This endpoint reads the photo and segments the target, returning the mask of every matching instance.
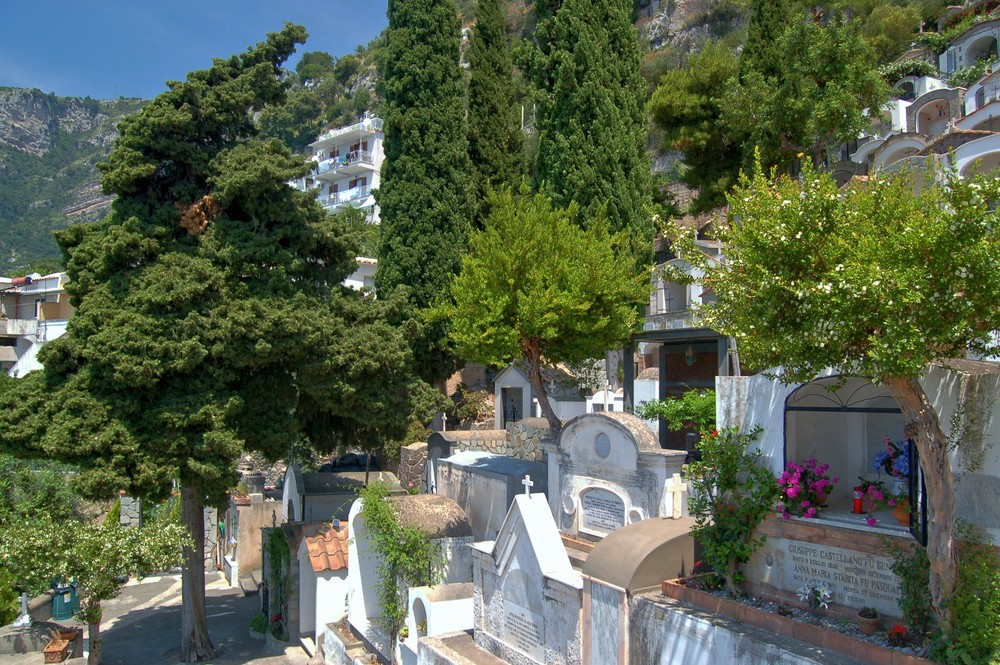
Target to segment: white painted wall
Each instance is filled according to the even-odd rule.
[[[297,485],[296,477],[290,464],[285,472],[284,481],[282,492],[281,515],[281,522],[294,521],[289,519],[289,512],[288,507],[290,501],[293,508],[294,513],[293,517],[295,521],[302,521],[302,510],[301,489]]]

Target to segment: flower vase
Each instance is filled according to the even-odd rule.
[[[896,521],[903,525],[909,526],[911,517],[910,512],[910,508],[908,500],[904,499],[899,499],[892,511],[892,515]]]

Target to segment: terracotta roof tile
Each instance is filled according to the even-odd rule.
[[[328,523],[314,535],[306,537],[306,543],[311,564],[314,572],[334,571],[348,568],[348,529],[346,523],[338,530]]]

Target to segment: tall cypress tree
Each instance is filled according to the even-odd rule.
[[[388,0],[389,23],[381,66],[379,88],[384,100],[385,161],[382,168],[382,183],[376,194],[381,213],[381,232],[375,283],[380,292],[387,294],[403,286],[408,287],[411,302],[417,309],[429,306],[443,293],[452,276],[458,272],[470,225],[471,199],[462,71],[459,64],[460,25],[454,0]],[[442,324],[420,328],[411,338],[420,374],[431,381],[446,377],[454,365]]]
[[[742,84],[751,72],[756,72],[766,79],[776,79],[781,76],[783,55],[781,47],[781,38],[787,28],[790,15],[787,0],[753,0],[747,31],[747,36],[742,49],[739,66],[739,79]]]
[[[513,82],[513,65],[507,39],[505,18],[500,0],[479,0],[475,26],[472,31],[467,52],[471,73],[468,90],[469,118],[469,151],[478,201],[477,226],[482,226],[481,221],[485,216],[485,200],[488,189],[492,187],[508,186],[515,190],[524,172],[523,141],[520,129],[519,112]]]
[[[547,191],[556,206],[567,207],[572,200],[579,205],[581,219],[593,219],[598,209],[605,206],[612,232],[628,230],[633,240],[633,250],[643,259],[649,256],[653,231],[651,162],[646,147],[646,122],[644,108],[646,85],[640,74],[640,56],[637,35],[630,19],[632,4],[626,0],[565,0],[551,18],[542,22],[536,33],[539,50],[532,64],[532,76],[540,91],[535,123],[539,132],[535,168],[535,184]]]

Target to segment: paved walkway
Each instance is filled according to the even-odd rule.
[[[180,635],[180,616],[181,588],[180,575],[166,575],[129,582],[119,597],[105,604],[102,626],[103,648],[102,661],[103,665],[159,665],[178,662]],[[214,644],[221,653],[219,657],[203,663],[207,665],[308,665],[308,654],[299,647],[287,648],[284,656],[268,655],[265,642],[250,639],[248,626],[251,618],[259,611],[259,596],[244,597],[238,588],[231,588],[220,575],[209,574],[207,578],[206,601],[209,631]],[[0,665],[38,665],[43,659],[41,652],[12,655],[0,655]],[[70,665],[87,661],[74,658],[65,662]],[[74,620],[60,623],[78,625]]]

